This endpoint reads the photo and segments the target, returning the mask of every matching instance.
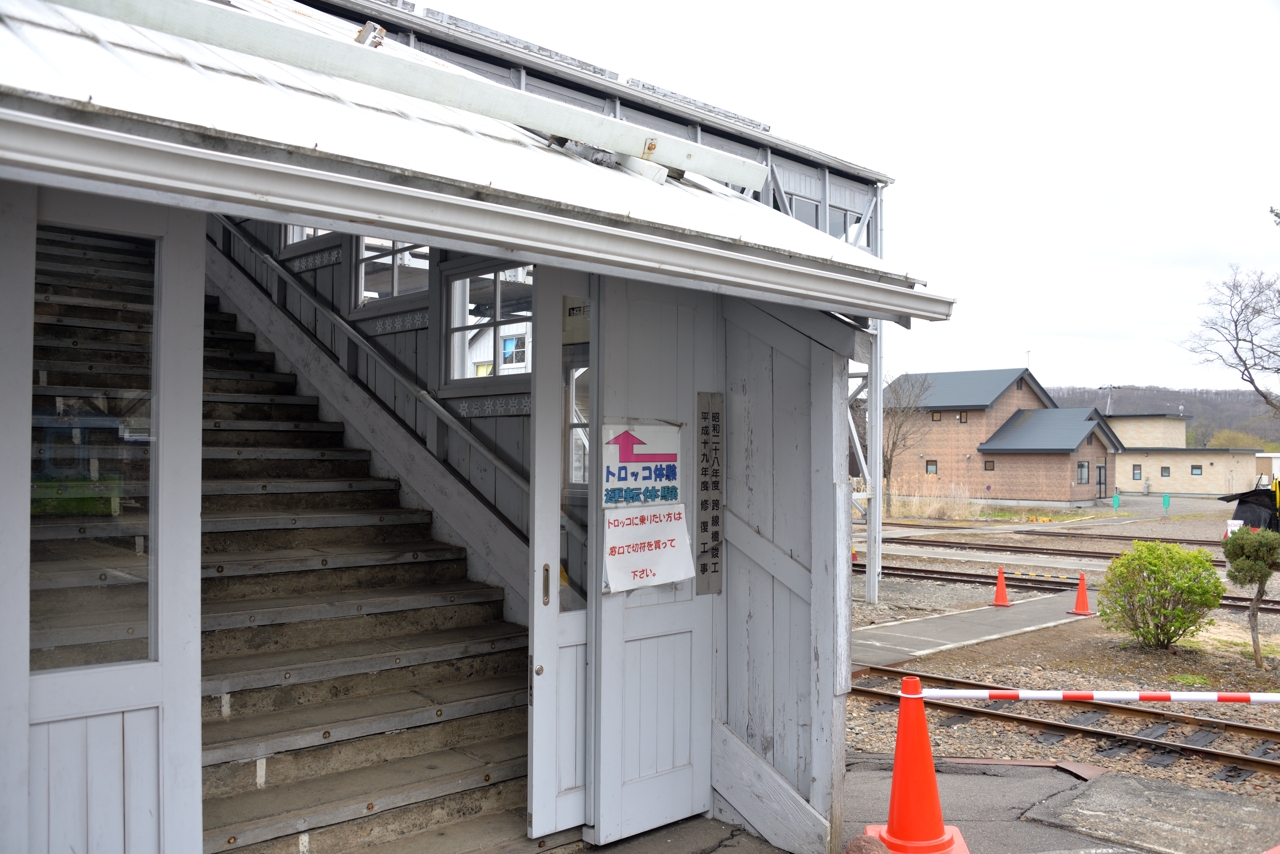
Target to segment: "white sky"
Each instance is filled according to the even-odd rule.
[[[1280,273],[1280,233],[1267,209],[1280,203],[1280,0],[1037,3],[1019,2],[796,2],[751,5],[653,0],[645,4],[550,4],[508,0],[433,0],[427,5],[596,64],[763,121],[777,134],[894,176],[886,198],[886,257],[958,301],[952,320],[890,333],[886,361],[889,372],[1017,367],[1027,363],[1045,385],[1155,384],[1175,387],[1244,388],[1225,370],[1202,366],[1178,345],[1194,329],[1206,282],[1226,277],[1229,263]]]

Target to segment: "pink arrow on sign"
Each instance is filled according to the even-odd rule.
[[[619,446],[619,463],[677,463],[677,454],[635,454],[634,445],[642,445],[647,444],[629,431],[624,431],[606,443]]]

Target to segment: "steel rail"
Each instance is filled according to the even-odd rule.
[[[1118,556],[1118,552],[1106,552],[1001,543],[982,543],[945,540],[922,539],[910,541],[913,546],[935,546],[942,548],[970,551],[1006,552],[1012,554],[1027,554],[1088,559],[1112,559]],[[1214,558],[1210,562],[1217,567],[1226,567],[1226,560]]]
[[[1101,707],[1114,714],[1163,722],[1173,720],[1236,735],[1280,741],[1280,729],[1222,720],[1179,712],[1153,709],[1145,707],[1099,701],[1068,700],[1059,702],[1065,705],[1081,707]],[[926,682],[955,688],[989,690],[1015,690],[1005,686],[882,666],[869,666],[862,669],[869,675],[880,675],[896,678],[915,676]]]
[[[530,491],[530,481],[501,459],[428,392],[420,387],[387,359],[357,330],[310,293],[308,288],[269,252],[260,246],[258,241],[227,216],[214,214],[217,220],[230,230],[251,252],[274,271],[279,277],[328,322],[332,324],[363,352],[402,385],[449,427],[456,432],[498,470],[528,495]],[[302,321],[286,311],[296,321]]]
[[[1280,759],[1265,759],[1245,754],[1229,752],[1143,736],[1079,725],[1021,714],[925,698],[922,703],[962,714],[1033,725],[1045,730],[1064,730],[1099,739],[1104,739],[1148,746],[1166,753],[1180,753],[1222,764],[1280,775]],[[897,702],[897,691],[888,691],[851,685],[851,693]],[[1268,741],[1280,740],[1280,730],[1262,730],[1271,735],[1263,736]],[[1111,703],[1093,703],[1071,702],[1070,705],[1116,705]],[[1218,730],[1216,726],[1204,726],[1193,720],[1201,729]],[[922,679],[935,679],[919,673],[909,673]],[[1205,723],[1211,722],[1213,718],[1204,718]],[[1157,712],[1163,717],[1167,713]]]
[[[882,566],[880,573],[897,577],[912,578],[994,586],[997,582],[996,575],[921,568]],[[1055,579],[1047,577],[1031,577],[1007,571],[1005,575],[1006,587],[1022,589],[1063,591],[1077,589],[1078,579]],[[1247,596],[1224,595],[1219,602],[1219,609],[1234,611],[1248,611],[1252,598]],[[1258,613],[1280,613],[1280,599],[1262,599]],[[856,562],[851,565],[854,572],[865,572],[865,562]]]
[[[1127,542],[1138,541],[1153,542],[1221,548],[1223,541],[1170,537],[1130,536],[1118,534],[1095,533],[1063,529],[1029,530],[1014,530],[957,528],[954,532],[977,536],[990,535],[1006,535],[1111,540]],[[892,527],[907,528],[916,528],[924,530],[936,530],[938,526],[933,526],[899,522],[891,523]]]

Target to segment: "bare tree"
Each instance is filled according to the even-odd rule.
[[[1200,330],[1184,345],[1206,363],[1218,363],[1236,372],[1273,410],[1280,413],[1280,393],[1275,388],[1280,379],[1280,276],[1254,271],[1242,273],[1238,266],[1232,264],[1230,277],[1220,282],[1208,284],[1209,297],[1205,304],[1208,311],[1200,320]]]
[[[921,409],[932,384],[927,374],[902,374],[886,384],[883,399],[883,435],[882,474],[884,479],[883,504],[884,511],[887,515],[891,506],[891,480],[894,460],[898,455],[916,445],[929,427],[927,415]],[[852,402],[854,421],[859,434],[858,439],[865,448],[866,400],[859,398]]]

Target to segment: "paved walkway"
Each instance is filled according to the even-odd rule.
[[[1082,618],[1066,613],[1074,608],[1076,591],[1066,592],[1020,601],[1011,608],[988,607],[942,615],[878,624],[853,630],[851,660],[857,664],[886,666],[902,663],[931,653],[1040,629]],[[1090,595],[1090,607],[1094,608],[1094,598]]]

